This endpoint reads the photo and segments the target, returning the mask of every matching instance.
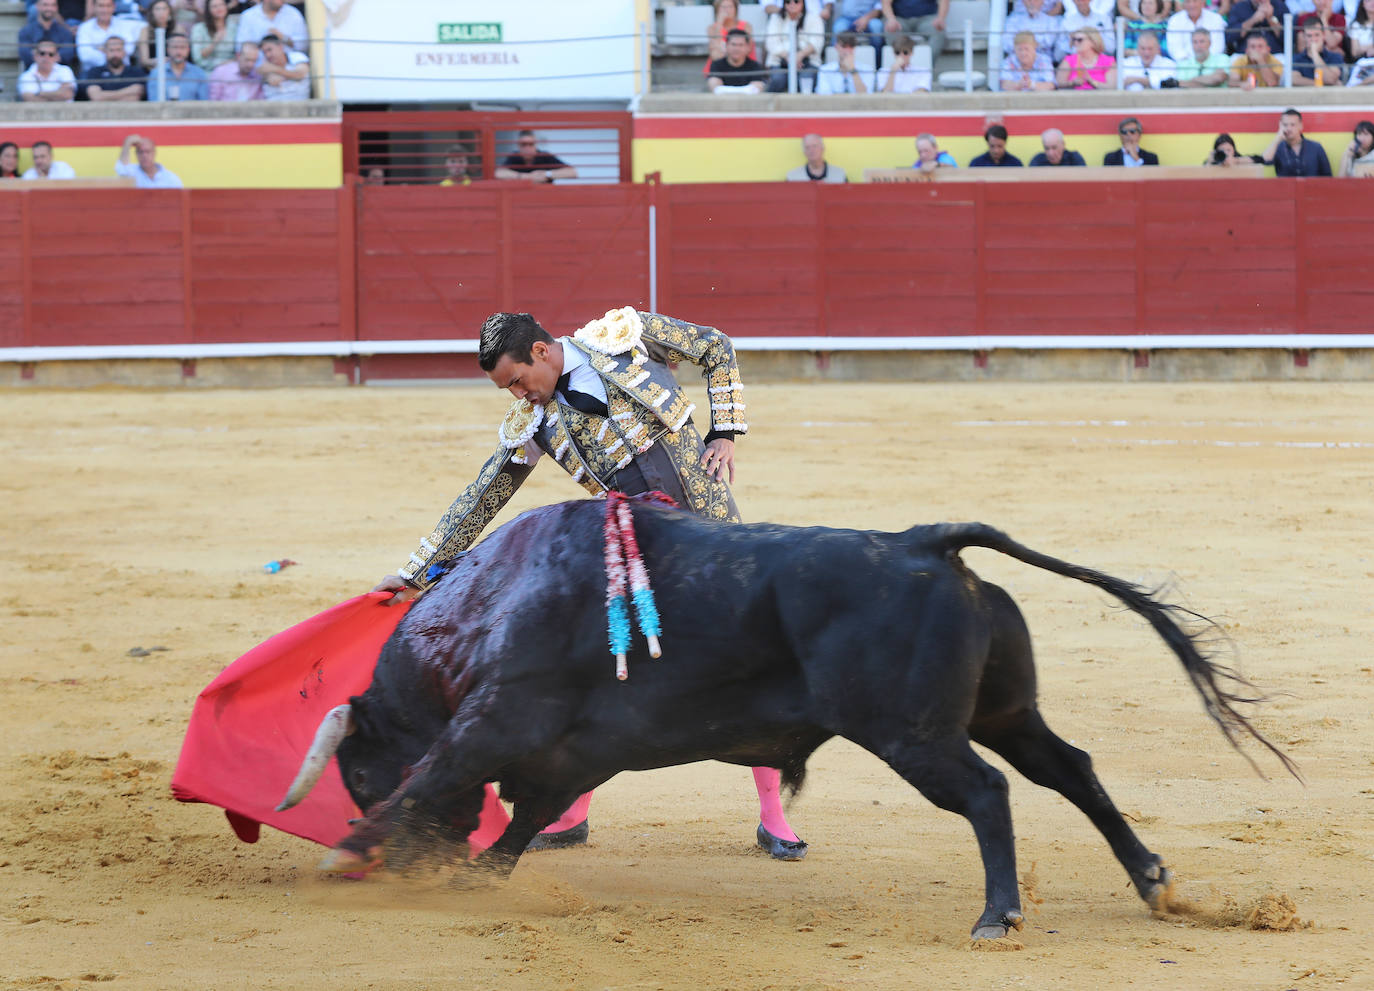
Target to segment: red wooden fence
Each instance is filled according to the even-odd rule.
[[[1041,183],[626,185],[568,188],[492,183],[465,188],[348,186],[336,191],[19,190],[0,195],[0,346],[473,338],[487,313],[524,308],[562,332],[615,305],[651,305],[650,216],[656,221],[658,308],[744,336],[886,336],[1367,332],[1374,291],[1361,248],[1374,220],[1374,204],[1360,179]]]

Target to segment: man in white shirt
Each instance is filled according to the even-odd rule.
[[[1167,22],[1167,55],[1176,62],[1187,59],[1192,52],[1192,33],[1200,27],[1212,33],[1211,53],[1225,54],[1225,39],[1226,21],[1220,14],[1204,7],[1204,0],[1183,0],[1183,9],[1172,15]]]
[[[266,36],[274,34],[281,38],[286,45],[302,53],[309,53],[309,31],[304,18],[297,8],[285,4],[283,0],[262,0],[259,4],[243,11],[239,16],[239,23],[236,39],[236,47],[248,42],[261,43]]]
[[[59,180],[76,178],[76,173],[68,163],[54,160],[52,145],[46,141],[37,141],[32,146],[33,166],[22,175],[23,180],[39,180],[48,179]]]
[[[19,76],[17,86],[20,100],[26,102],[72,102],[76,93],[76,79],[72,70],[58,61],[58,47],[54,41],[41,41],[34,47],[35,63]]]
[[[899,94],[907,94],[919,91],[930,92],[932,85],[932,71],[928,68],[916,68],[911,65],[914,51],[914,42],[909,36],[901,35],[895,38],[892,44],[894,55],[893,64],[880,69],[875,84],[875,92]]]
[[[113,34],[123,37],[128,51],[135,51],[143,22],[127,18],[114,18],[115,5],[114,0],[94,0],[95,16],[81,23],[76,33],[77,53],[83,72],[83,77],[93,69],[105,64],[106,58],[104,47],[105,41]]]
[[[153,140],[133,133],[125,138],[115,169],[116,174],[124,177],[135,178],[137,188],[183,188],[183,183],[176,175],[156,161],[156,146]],[[130,150],[136,148],[137,162],[129,162]]]
[[[258,69],[263,82],[263,99],[268,100],[310,100],[309,58],[305,53],[286,48],[284,41],[275,35],[270,34],[262,39],[261,46],[262,62]]]
[[[1122,59],[1119,71],[1121,75],[1123,88],[1129,90],[1160,89],[1163,82],[1168,79],[1176,79],[1176,62],[1160,53],[1159,33],[1152,31],[1141,31],[1137,39],[1137,54]]]
[[[835,40],[836,60],[825,64],[821,67],[815,85],[815,94],[861,94],[869,92],[868,84],[855,64],[855,49],[861,39],[855,32],[838,35]]]

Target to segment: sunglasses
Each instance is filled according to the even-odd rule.
[[[1081,43],[1087,40],[1086,36],[1079,35],[1077,36],[1072,36],[1070,40],[1073,44]]]
[[[1129,136],[1142,134],[1141,133],[1140,129],[1134,128],[1125,128],[1120,130],[1120,134]]]

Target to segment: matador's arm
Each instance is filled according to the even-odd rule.
[[[748,431],[742,392],[743,387],[732,343],[727,335],[714,328],[694,324],[658,314],[641,313],[644,346],[655,360],[677,363],[689,362],[700,367],[707,384],[710,400],[711,428],[705,439],[708,444],[717,437],[733,438]]]
[[[417,588],[424,589],[434,580],[427,575],[431,564],[451,559],[469,548],[529,475],[533,467],[521,461],[521,448],[509,448],[502,446],[485,463],[478,476],[458,497],[441,518],[430,535],[422,539],[419,547],[398,571],[400,577]]]

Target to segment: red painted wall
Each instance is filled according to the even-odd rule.
[[[649,306],[650,206],[656,212],[659,309],[743,336],[1367,332],[1374,291],[1359,249],[1374,221],[1374,204],[1361,181],[1264,179],[1038,183],[631,185],[571,188],[484,184],[466,188],[349,186],[337,191],[158,191],[78,189],[0,194],[0,346],[256,341],[472,339],[489,312],[526,309],[563,332],[616,305]]]

